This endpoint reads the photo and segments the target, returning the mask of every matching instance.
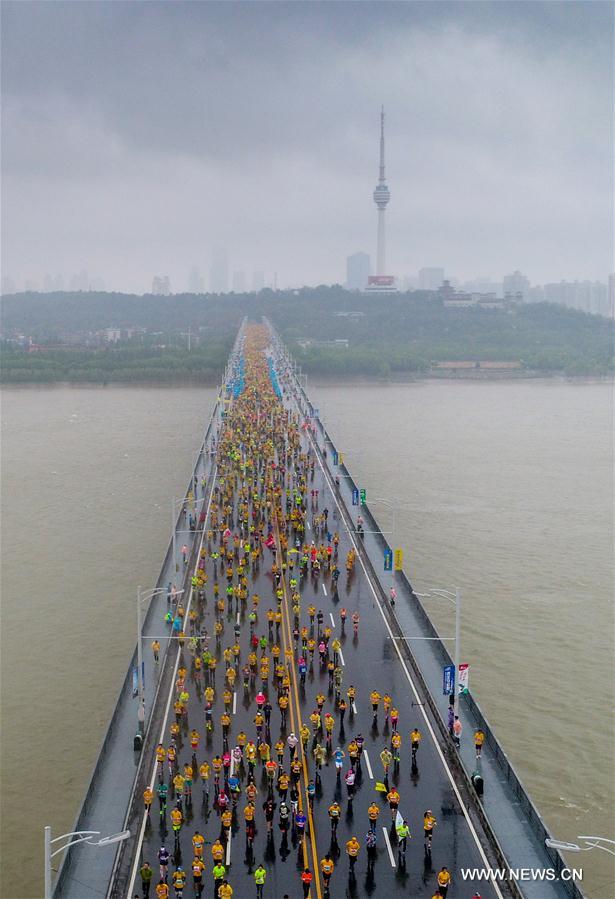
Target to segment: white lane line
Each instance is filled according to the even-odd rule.
[[[364,749],[362,754],[365,759],[366,764],[369,776],[372,781],[373,779],[373,774],[367,750]]]
[[[230,867],[231,857],[232,825],[228,831],[228,841],[227,839],[225,862],[227,868]],[[234,756],[231,752],[230,777],[234,777]],[[228,796],[229,802],[232,802],[230,795]],[[236,697],[236,694],[233,695]]]
[[[383,826],[383,831],[385,843],[386,844],[390,860],[392,867],[396,867],[395,857],[392,849],[387,828]]]
[[[129,899],[134,895],[134,886],[141,855],[141,851],[148,815],[144,813],[134,860],[127,897]],[[177,672],[179,663],[180,653],[178,652],[171,681],[171,685],[160,734],[158,742],[163,744],[170,709],[171,701],[173,697]],[[153,791],[157,770],[158,762],[154,760],[149,788]],[[189,598],[186,609],[186,616],[188,615],[193,597],[193,588],[191,588]],[[203,528],[197,559],[199,559],[205,536],[205,526]],[[206,524],[209,514],[210,507],[213,496],[213,488],[210,494],[206,515]],[[216,476],[217,466],[214,466],[212,487]],[[195,574],[198,566],[198,561],[195,567]]]
[[[238,610],[236,618],[236,624],[239,625],[240,623],[240,616],[241,614]]]
[[[327,596],[327,592],[325,584],[323,582],[322,586],[322,589],[325,596]]]
[[[235,691],[233,694],[233,708],[232,712],[234,716],[236,714],[236,710],[237,694]]]
[[[311,529],[311,525],[309,521],[307,521],[307,526],[310,530]]]
[[[338,653],[342,666],[345,666],[345,662],[341,648],[338,651]]]
[[[331,621],[333,627],[335,627],[335,621],[332,612],[329,613]],[[323,587],[324,589],[324,584]]]
[[[354,701],[352,701],[351,706],[353,713],[353,714],[357,714],[357,710],[356,705]]]
[[[351,531],[349,529],[349,538],[354,548],[375,601],[398,657],[403,670],[409,683],[437,753],[461,808],[469,829],[485,868],[490,869],[489,863],[480,841],[478,835],[449,768],[423,705],[420,701],[418,693],[400,649],[399,641],[395,640],[381,605],[380,599],[368,574],[363,560]],[[331,475],[324,469],[321,459],[317,456],[319,464],[337,507],[343,522],[344,515],[332,484]],[[497,882],[491,877],[490,882],[498,899],[505,899]],[[315,443],[308,434],[308,439]]]

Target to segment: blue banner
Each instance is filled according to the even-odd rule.
[[[352,504],[356,506],[357,505],[359,504],[359,491],[356,487],[352,492]]]
[[[393,563],[393,551],[390,549],[386,549],[384,552],[384,571],[392,571]]]
[[[334,466],[338,466],[339,462],[339,458],[338,453],[335,449],[333,452],[333,464]]]
[[[444,666],[443,671],[443,695],[454,695],[454,687],[455,677],[453,664],[448,666]]]

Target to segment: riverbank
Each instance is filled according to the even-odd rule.
[[[615,375],[595,374],[572,375],[560,372],[534,370],[500,371],[461,370],[457,372],[440,371],[405,373],[398,373],[393,376],[379,377],[371,374],[336,375],[313,373],[310,379],[311,383],[326,386],[334,385],[355,386],[378,384],[383,385],[396,385],[430,381],[464,381],[487,382],[542,381],[542,380],[567,382],[579,384],[586,383],[607,383],[615,384]],[[93,389],[110,388],[160,389],[195,388],[211,389],[218,387],[221,379],[214,377],[206,379],[184,378],[179,377],[173,380],[114,381],[110,380],[97,382],[93,381],[62,380],[38,381],[3,381],[0,375],[0,386],[3,390],[10,389],[45,389],[75,387],[80,389],[89,388]]]

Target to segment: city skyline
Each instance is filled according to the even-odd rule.
[[[373,204],[368,200],[378,153],[373,141],[373,122],[383,100],[387,109],[387,163],[396,201],[387,211],[389,271],[402,275],[443,258],[462,280],[480,272],[495,279],[519,266],[535,284],[565,278],[605,279],[612,267],[610,80],[612,8],[605,4],[453,4],[278,4],[274,25],[266,4],[247,5],[238,19],[224,4],[112,5],[6,4],[3,19],[3,272],[15,281],[42,280],[48,272],[89,270],[103,273],[108,289],[143,292],[160,268],[178,285],[193,264],[207,272],[209,247],[222,242],[245,271],[277,272],[279,286],[342,282],[344,258],[358,248],[373,248]],[[38,58],[35,70],[25,63],[24,45]],[[144,48],[137,62],[129,49],[134,39]],[[363,66],[366,56],[374,59],[367,79]],[[286,80],[276,77],[281,65],[290,73]]]

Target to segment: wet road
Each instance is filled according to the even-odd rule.
[[[209,581],[202,601],[193,590],[185,610],[196,609],[198,630],[206,629],[211,636],[210,647],[219,660],[216,673],[212,731],[205,731],[203,687],[190,668],[191,657],[186,646],[175,664],[187,664],[190,697],[178,752],[180,767],[191,758],[189,731],[195,727],[202,736],[196,755],[198,764],[224,751],[220,718],[223,711],[224,667],[222,651],[234,642],[234,624],[241,624],[239,675],[233,691],[229,745],[232,749],[241,730],[256,742],[255,695],[260,688],[272,699],[270,745],[307,723],[318,693],[326,696],[322,714],[329,710],[336,719],[332,744],[346,750],[350,739],[361,733],[365,739],[354,801],[349,804],[345,785],[338,779],[332,759],[323,767],[306,839],[299,843],[293,830],[285,840],[279,828],[277,807],[272,834],[268,836],[262,805],[268,793],[264,766],[256,764],[256,833],[251,855],[247,850],[243,810],[247,800],[241,793],[225,853],[229,881],[240,899],[256,895],[253,871],[261,861],[267,870],[264,897],[301,896],[300,872],[306,864],[314,874],[311,898],[327,896],[319,873],[320,861],[329,850],[335,862],[329,895],[359,897],[385,890],[391,895],[434,896],[438,871],[445,865],[453,876],[448,897],[472,897],[474,889],[462,881],[461,868],[485,866],[474,827],[467,818],[449,773],[429,715],[416,701],[407,674],[391,640],[374,592],[359,561],[348,578],[344,564],[352,539],[318,459],[308,490],[319,490],[318,507],[309,511],[308,522],[328,507],[330,531],[339,531],[339,597],[335,597],[330,574],[308,575],[301,581],[301,626],[309,626],[308,607],[312,604],[323,612],[324,623],[341,642],[342,696],[352,684],[356,689],[355,710],[348,708],[342,728],[326,669],[320,665],[317,652],[309,664],[305,686],[300,685],[294,653],[287,728],[282,728],[273,681],[255,677],[245,691],[241,671],[251,650],[248,614],[253,592],[261,596],[255,633],[267,637],[267,655],[275,639],[267,624],[267,608],[276,609],[271,550],[265,549],[259,568],[249,572],[249,598],[246,605],[217,614],[212,585],[218,577],[222,595],[226,581],[208,554],[206,565]],[[157,854],[163,844],[172,851],[174,865],[182,864],[188,875],[184,896],[196,895],[190,870],[193,857],[191,837],[197,829],[205,836],[203,896],[214,896],[211,845],[221,831],[220,810],[214,803],[213,771],[209,797],[204,797],[202,780],[194,778],[192,802],[184,805],[185,821],[175,850],[169,816],[172,800],[161,819],[156,797],[149,817],[143,819],[142,857],[155,869],[150,895],[154,895],[158,874]],[[374,725],[369,693],[373,690],[390,694],[399,712],[399,731],[402,735],[401,762],[389,775],[389,786],[395,784],[400,795],[400,811],[409,823],[411,836],[404,861],[398,853],[395,831],[384,794],[375,790],[376,782],[384,780],[380,752],[391,745],[391,729],[380,706],[378,720]],[[369,872],[364,841],[368,827],[368,806],[375,801],[381,809],[376,829],[377,858]],[[279,643],[282,654],[292,651],[293,615],[287,576]],[[302,754],[300,805],[306,809],[306,778],[315,776],[310,738],[307,755]],[[437,820],[431,857],[424,853],[423,813],[430,808]],[[416,769],[411,769],[409,733],[416,725],[423,734]],[[350,878],[346,842],[354,835],[361,845],[354,878]],[[342,810],[336,841],[332,841],[327,808],[337,799]],[[166,712],[161,728],[165,746],[169,745],[174,692],[165,698]],[[136,858],[128,896],[141,895]],[[360,614],[359,635],[353,638],[350,618],[355,609]],[[486,884],[480,888],[483,899],[499,895],[495,888]],[[339,611],[345,605],[349,620],[343,633]],[[243,792],[248,781],[243,765],[238,771]],[[213,637],[215,618],[223,624],[218,641]],[[306,540],[320,542],[311,526],[306,531]],[[289,749],[285,748],[283,765],[289,771]],[[155,784],[154,758],[147,764]],[[205,531],[202,544],[209,549]],[[346,757],[342,774],[349,769]]]

